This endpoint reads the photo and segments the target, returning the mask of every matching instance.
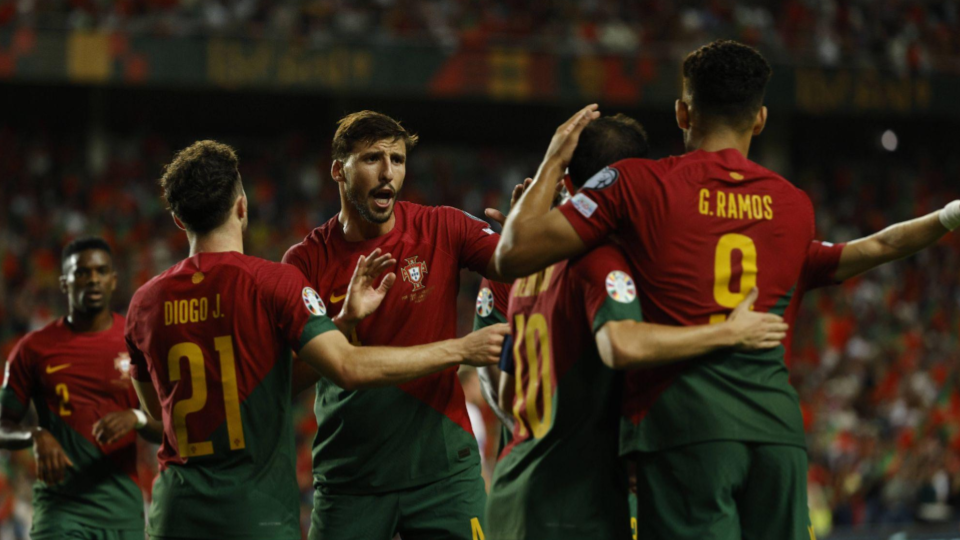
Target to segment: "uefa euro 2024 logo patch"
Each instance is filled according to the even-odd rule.
[[[493,312],[494,306],[494,297],[491,289],[484,287],[479,292],[476,302],[476,308],[477,314],[481,317],[488,317]]]
[[[305,287],[302,291],[302,298],[307,309],[313,316],[322,316],[326,315],[326,308],[319,294],[312,287]]]
[[[401,271],[404,281],[410,282],[413,286],[413,291],[418,291],[424,288],[423,283],[425,276],[428,272],[426,263],[422,261],[418,261],[418,255],[410,258],[406,258],[407,266],[401,269]]]
[[[636,289],[634,281],[629,275],[622,271],[617,270],[609,273],[605,281],[606,289],[609,296],[614,300],[621,303],[631,303],[636,297]]]

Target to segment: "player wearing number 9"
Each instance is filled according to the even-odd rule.
[[[249,210],[232,148],[212,141],[201,141],[178,153],[160,181],[176,224],[187,232],[191,255],[140,288],[131,300],[125,333],[137,392],[151,417],[164,420],[164,437],[158,455],[160,473],[154,487],[148,530],[150,538],[239,539],[300,539],[299,492],[295,476],[295,451],[291,417],[291,352],[345,389],[396,384],[462,363],[481,366],[497,361],[507,325],[493,326],[460,339],[409,348],[355,347],[344,337],[358,321],[377,307],[396,277],[388,273],[376,289],[372,283],[395,261],[377,252],[360,260],[344,304],[354,306],[331,321],[321,298],[296,268],[244,255],[242,239]]]
[[[536,179],[507,220],[495,259],[504,277],[526,275],[591,248],[616,232],[635,270],[646,321],[685,326],[722,321],[755,284],[759,291],[755,309],[782,315],[792,323],[804,293],[922,250],[960,224],[960,202],[954,201],[942,210],[847,244],[834,245],[815,241],[814,212],[808,196],[778,175],[746,159],[753,136],[760,135],[768,118],[763,95],[772,70],[757,50],[731,41],[717,41],[692,52],[683,63],[683,94],[676,104],[676,117],[689,154],[658,160],[628,160],[616,163],[586,183],[574,200],[549,213],[550,189],[569,161],[583,127],[599,115],[596,105],[587,106],[557,130]],[[626,376],[620,451],[637,459],[640,536],[647,539],[760,538],[808,540],[812,537],[806,501],[806,450],[798,397],[789,382],[786,358],[790,334],[783,345],[767,352],[727,352],[710,354],[695,361]]]

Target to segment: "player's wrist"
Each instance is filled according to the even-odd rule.
[[[949,230],[952,231],[960,227],[960,200],[954,200],[946,205],[939,213],[939,218],[942,225]]]
[[[146,415],[142,410],[136,409],[130,409],[136,420],[134,426],[134,430],[139,430],[145,427],[148,423],[148,419]]]

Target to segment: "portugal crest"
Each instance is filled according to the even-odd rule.
[[[404,260],[408,263],[401,271],[404,281],[410,282],[413,286],[413,291],[418,291],[424,288],[423,281],[428,271],[426,263],[422,261],[418,261],[418,255]]]

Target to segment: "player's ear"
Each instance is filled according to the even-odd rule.
[[[768,110],[766,106],[762,106],[758,113],[756,118],[754,124],[752,132],[753,136],[759,135],[763,130],[767,121]]]
[[[675,114],[678,127],[682,130],[687,130],[690,128],[689,109],[687,103],[681,99],[677,99],[675,103]]]
[[[68,292],[67,279],[68,279],[66,275],[61,275],[59,278],[59,285],[61,292],[65,294]]]
[[[186,228],[176,215],[171,212],[171,215],[177,227],[186,232]]]
[[[337,159],[333,161],[331,167],[331,176],[336,182],[341,183],[345,182],[344,167],[344,161]]]
[[[248,207],[248,201],[246,195],[242,192],[237,202],[236,207],[236,211],[238,219],[242,222],[247,217]]]

